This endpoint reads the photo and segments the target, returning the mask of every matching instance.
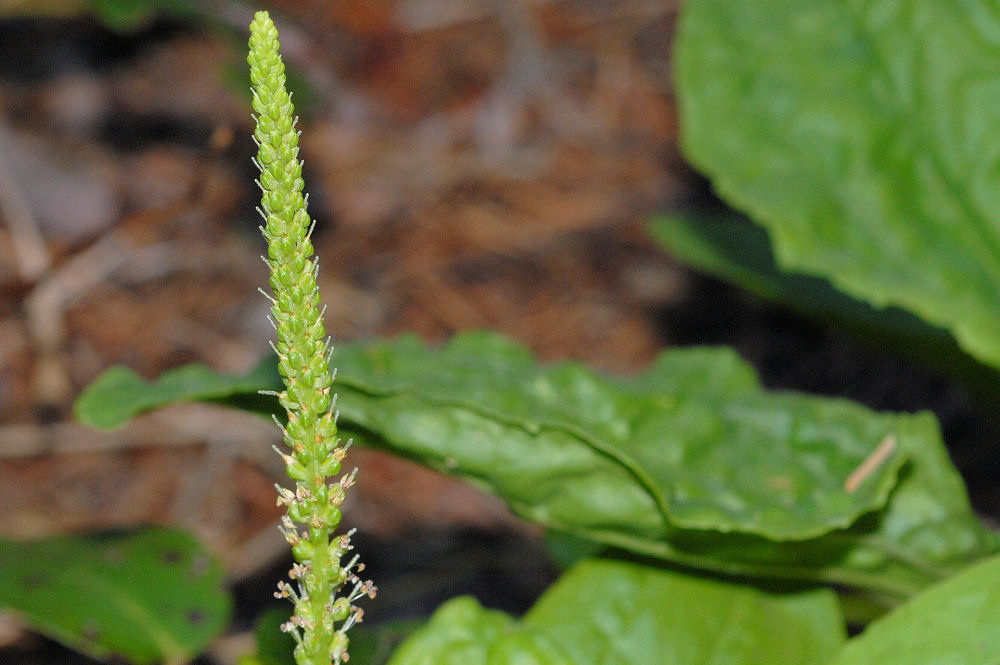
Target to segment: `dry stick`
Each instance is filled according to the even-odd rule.
[[[855,492],[865,480],[881,466],[895,451],[897,443],[895,435],[891,433],[886,435],[879,444],[844,481],[844,490],[849,493]]]
[[[10,172],[0,151],[0,208],[9,230],[10,241],[15,251],[15,257],[20,275],[26,282],[33,283],[47,271],[50,265],[50,257],[43,237],[40,232],[36,221],[25,198]]]
[[[96,286],[130,260],[141,265],[145,264],[160,265],[166,263],[175,263],[165,245],[154,245],[137,252],[129,253],[130,244],[119,229],[109,234],[55,270],[49,272],[35,286],[25,300],[26,319],[37,358],[35,366],[33,382],[37,400],[44,403],[61,404],[67,400],[72,391],[72,383],[61,354],[66,338],[65,311],[72,301]]]

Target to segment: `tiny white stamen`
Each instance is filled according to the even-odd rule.
[[[258,292],[262,295],[273,304],[277,305],[277,301],[261,287],[258,287]]]

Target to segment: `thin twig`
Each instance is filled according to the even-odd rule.
[[[855,492],[867,478],[879,468],[895,451],[897,443],[895,435],[891,433],[886,435],[882,441],[876,447],[847,478],[844,483],[844,490],[849,493]]]
[[[0,151],[0,208],[9,231],[9,235],[14,251],[19,273],[26,282],[33,283],[48,270],[51,260],[43,237],[26,199],[10,172],[4,157],[3,151]]]

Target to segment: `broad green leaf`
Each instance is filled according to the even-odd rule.
[[[825,588],[787,593],[771,593],[725,580],[702,578],[662,569],[619,561],[592,559],[579,563],[549,589],[523,619],[522,625],[537,629],[580,665],[744,665],[757,663],[771,665],[825,665],[847,636],[836,595]]]
[[[827,663],[845,639],[844,623],[835,594],[825,589],[785,593],[770,593],[731,582],[697,577],[630,562],[590,559],[577,564],[549,589],[520,622],[502,613],[482,608],[472,597],[454,599],[438,610],[426,626],[413,635],[390,660],[390,665],[662,665],[745,665],[752,662],[771,665],[819,665]]]
[[[528,352],[496,334],[476,333],[458,336],[438,351],[429,350],[413,338],[337,348],[340,424],[346,434],[465,478],[503,498],[522,517],[589,540],[716,572],[839,583],[900,598],[997,549],[997,539],[973,518],[961,481],[945,453],[932,415],[877,414],[847,401],[762,391],[751,369],[728,350],[699,349],[667,351],[648,371],[632,379],[609,379],[570,363],[539,369]],[[107,395],[120,400],[114,410],[123,416],[152,407],[144,380],[117,370],[110,381],[100,378],[81,398],[80,418],[89,423]],[[845,481],[888,435],[896,439],[898,450],[874,470],[855,491],[845,491]],[[161,398],[168,396],[162,385],[179,385],[169,373],[150,389]],[[195,389],[199,398],[231,396],[225,381],[216,378],[228,391],[213,395]],[[174,392],[168,402],[187,399],[185,392]]]
[[[206,10],[190,0],[1,0],[0,5],[0,17],[76,17],[92,13],[108,28],[121,33],[133,32],[148,25],[157,16],[204,19]]]
[[[222,566],[185,532],[160,528],[149,528],[121,535],[72,537],[68,536],[30,542],[0,541],[0,606],[22,615],[31,627],[75,649],[99,659],[123,658],[132,663],[185,663],[201,652],[224,628],[230,612],[230,599],[224,590]]]
[[[353,626],[349,631],[350,646],[350,663],[358,665],[386,665],[397,648],[412,634],[425,623],[421,619],[407,619],[372,625],[366,623]]]
[[[91,9],[106,26],[118,32],[127,32],[134,31],[152,22],[158,15],[189,18],[202,18],[204,10],[199,8],[198,3],[193,3],[188,0],[88,0]]]
[[[584,559],[598,556],[604,548],[600,543],[578,537],[565,532],[548,530],[545,535],[546,550],[551,560],[562,569],[566,569]]]
[[[541,520],[591,522],[595,527],[618,523],[623,509],[633,527],[662,530],[664,520],[673,526],[750,533],[781,540],[810,538],[851,524],[860,515],[884,504],[904,455],[894,456],[861,491],[845,493],[843,482],[892,428],[890,422],[841,404],[813,402],[799,413],[761,401],[753,373],[730,352],[696,349],[665,354],[646,373],[631,381],[607,379],[571,362],[540,370],[528,353],[498,335],[475,334],[456,337],[433,361],[415,338],[404,338],[390,344],[342,349],[338,359],[344,418],[365,426],[378,422],[377,434],[389,441],[405,441],[405,452],[472,478],[486,480],[494,490]],[[838,421],[832,428],[817,423],[826,419]],[[345,387],[355,388],[348,407]],[[648,512],[650,498],[659,514]],[[435,408],[418,408],[418,401]]]
[[[800,401],[802,413],[771,407],[760,399],[753,373],[730,352],[702,350],[667,353],[645,374],[632,381],[611,381],[572,363],[539,371],[529,353],[496,335],[460,335],[433,361],[415,338],[402,338],[391,344],[340,349],[338,390],[354,392],[341,406],[343,420],[366,427],[378,421],[377,434],[386,440],[409,440],[405,452],[471,477],[487,479],[494,489],[541,517],[565,518],[589,511],[598,524],[620,516],[604,508],[609,504],[649,513],[635,518],[660,531],[665,517],[672,526],[750,533],[777,539],[806,539],[851,524],[861,515],[883,505],[905,456],[897,454],[854,493],[842,489],[846,478],[893,428],[889,421],[843,404]],[[192,387],[191,377],[204,376],[205,369],[193,367],[166,374],[148,391],[143,391],[140,378],[123,374],[99,379],[98,388],[113,391],[116,400],[129,393],[149,400]],[[214,378],[214,388],[228,390],[245,383]],[[465,436],[475,437],[463,445],[461,462],[452,449]],[[837,421],[831,428],[816,424],[822,420]],[[657,511],[647,511],[651,498]]]
[[[914,597],[911,601],[873,623],[861,635],[850,640],[830,665],[996,665],[1000,660],[1000,557],[995,557],[968,569]]]
[[[739,286],[762,298],[783,304],[826,322],[833,322],[886,339],[896,338],[906,343],[915,342],[938,349],[954,343],[947,331],[930,326],[915,316],[895,308],[879,309],[837,291],[827,280],[813,276],[783,271],[776,265],[766,230],[752,223],[746,218],[731,212],[703,213],[668,214],[655,217],[649,224],[651,235],[669,251],[694,267]]]
[[[676,41],[676,77],[685,152],[727,201],[769,229],[782,268],[821,274],[845,291],[879,307],[898,304],[933,324],[951,330],[964,350],[992,365],[1000,365],[1000,182],[995,167],[1000,148],[996,120],[1000,115],[1000,25],[992,2],[939,0],[692,0],[685,3]]]
[[[237,665],[296,665],[294,655],[295,641],[292,635],[281,630],[281,625],[289,620],[294,607],[290,603],[284,608],[271,608],[258,617],[254,626],[254,636],[256,644],[256,653],[241,656]]]
[[[958,346],[953,337],[944,329],[933,327],[914,315],[893,307],[878,309],[863,301],[856,300],[837,290],[826,279],[781,270],[776,264],[766,230],[733,212],[697,213],[660,215],[649,223],[650,234],[673,254],[693,267],[745,289],[757,296],[795,310],[826,325],[835,325],[849,331],[864,342],[914,358],[960,380],[982,401],[995,406],[1000,395],[1000,373],[976,360]]]
[[[453,599],[438,609],[426,625],[413,634],[392,656],[387,665],[583,665],[567,659],[551,641],[537,631],[520,627],[514,619],[501,612],[482,608],[475,599],[466,596]]]
[[[103,429],[110,429],[122,426],[135,415],[179,401],[211,401],[222,402],[264,414],[276,412],[272,399],[261,399],[257,392],[263,387],[271,387],[280,381],[276,363],[268,360],[249,373],[242,375],[222,375],[202,365],[188,365],[166,372],[154,382],[147,382],[132,370],[122,366],[112,367],[95,379],[80,396],[74,405],[75,416],[80,422]]]

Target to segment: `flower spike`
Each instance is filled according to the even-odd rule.
[[[278,33],[267,11],[260,11],[250,25],[249,61],[256,126],[253,138],[259,149],[254,162],[260,171],[262,231],[269,247],[264,261],[270,269],[271,317],[278,339],[272,343],[286,388],[276,395],[287,413],[287,425],[281,429],[287,451],[278,450],[290,478],[295,481],[295,490],[278,488],[278,502],[288,509],[280,527],[297,560],[290,576],[296,585],[280,582],[276,595],[289,599],[296,605],[292,618],[283,628],[296,637],[295,660],[300,665],[340,665],[348,660],[346,629],[360,619],[360,610],[342,611],[359,597],[358,582],[350,576],[355,587],[338,596],[347,579],[341,558],[350,548],[350,535],[334,535],[340,520],[339,504],[349,484],[335,478],[346,450],[337,436],[336,419],[331,391],[334,374],[329,364],[332,348],[326,333],[316,279],[318,268],[310,238],[314,223],[307,212],[293,103],[285,85],[284,66],[279,53]],[[374,595],[374,585],[366,581],[363,586],[364,595]]]

